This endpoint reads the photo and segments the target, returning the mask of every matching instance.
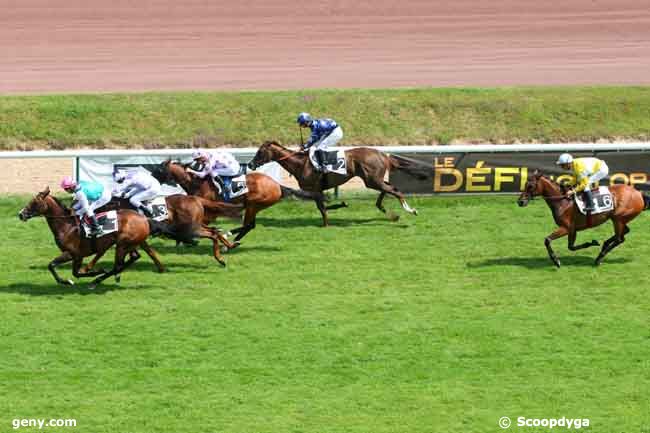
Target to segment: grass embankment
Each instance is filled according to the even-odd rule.
[[[299,111],[309,111],[315,115],[335,118],[342,124],[345,134],[343,144],[437,144],[485,142],[490,143],[585,141],[621,139],[650,140],[650,87],[541,87],[537,88],[363,90],[315,90],[278,92],[206,93],[167,93],[33,96],[0,96],[0,149],[94,147],[177,147],[230,145],[239,147],[257,145],[270,138],[286,143],[297,143],[300,137],[294,120]]]
[[[500,416],[513,418],[512,431],[549,431],[545,428],[516,429],[516,418],[590,418],[589,432],[642,432],[650,427],[649,314],[650,213],[633,222],[625,243],[610,254],[599,269],[591,265],[597,249],[568,252],[565,239],[553,243],[564,265],[559,271],[550,264],[542,240],[555,226],[543,201],[519,209],[512,198],[410,198],[421,214],[391,224],[378,213],[372,199],[352,198],[350,208],[331,213],[333,226],[323,230],[315,205],[286,201],[264,212],[240,249],[227,256],[228,268],[222,270],[210,256],[209,244],[177,250],[171,242],[152,241],[170,272],[156,275],[147,256],[125,273],[119,286],[111,279],[93,293],[81,286],[56,286],[46,267],[58,251],[43,219],[21,223],[15,215],[28,198],[0,200],[0,222],[5,237],[0,245],[0,395],[0,431],[10,431],[13,418],[75,418],[75,432],[332,432],[497,432]],[[611,224],[579,235],[579,241],[610,237]],[[387,200],[387,207],[399,212],[396,200]],[[108,254],[101,264],[109,266],[113,254]]]

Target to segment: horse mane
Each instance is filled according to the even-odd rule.
[[[51,195],[49,195],[55,202],[58,206],[62,208],[65,214],[70,215],[70,210],[60,199],[55,196]]]

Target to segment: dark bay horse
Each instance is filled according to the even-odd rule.
[[[249,167],[254,169],[268,162],[275,161],[296,178],[301,188],[306,191],[319,192],[341,185],[355,177],[361,177],[366,187],[380,192],[375,205],[383,213],[387,213],[382,203],[387,193],[399,199],[402,208],[407,212],[417,216],[417,211],[409,206],[404,198],[404,194],[384,179],[385,175],[391,169],[403,170],[410,175],[420,179],[426,179],[432,169],[423,165],[419,166],[405,159],[392,155],[387,155],[375,149],[363,147],[351,149],[345,152],[346,157],[347,175],[342,175],[331,173],[323,174],[315,169],[311,163],[307,152],[290,150],[273,141],[267,141],[258,150]],[[328,225],[327,210],[346,207],[344,203],[325,207],[324,200],[316,200],[317,207],[321,213],[324,227]]]
[[[20,212],[18,216],[22,221],[26,221],[35,216],[44,216],[54,236],[54,240],[62,253],[49,263],[48,267],[58,284],[73,285],[73,281],[60,278],[55,269],[59,264],[73,261],[73,274],[76,278],[97,276],[91,283],[91,289],[107,278],[114,275],[118,278],[119,274],[140,258],[138,247],[149,248],[155,258],[155,253],[146,243],[147,238],[153,234],[165,234],[177,239],[190,242],[193,237],[193,233],[179,229],[167,224],[149,220],[135,211],[127,210],[118,211],[118,231],[95,239],[90,239],[81,235],[77,217],[57,199],[50,195],[49,187],[35,196]],[[95,254],[102,256],[112,245],[116,245],[115,260],[113,269],[107,272],[102,270],[98,271],[81,272],[82,258]],[[130,257],[126,262],[125,258],[127,253]]]
[[[537,196],[543,197],[551,211],[555,222],[559,227],[545,238],[545,245],[551,260],[559,269],[560,261],[551,247],[551,241],[568,235],[568,248],[572,251],[599,245],[597,240],[575,245],[577,232],[597,226],[609,220],[614,224],[614,235],[605,241],[599,254],[594,263],[599,266],[606,254],[625,241],[625,235],[631,231],[627,224],[642,212],[650,207],[650,197],[630,186],[622,184],[611,185],[609,189],[613,197],[614,207],[611,211],[593,215],[588,218],[580,212],[574,202],[573,197],[567,196],[562,186],[548,177],[536,170],[528,180],[524,190],[517,201],[519,206],[526,206],[530,200]]]
[[[165,197],[168,213],[167,223],[174,225],[194,227],[196,235],[200,238],[206,238],[211,240],[213,244],[213,257],[223,266],[227,265],[220,252],[219,244],[220,240],[227,249],[236,247],[238,243],[230,243],[219,230],[207,225],[219,216],[231,218],[240,218],[243,205],[218,202],[198,197],[180,194],[176,194]],[[97,211],[124,209],[132,209],[131,203],[125,199],[113,198],[108,204]],[[91,270],[100,257],[95,257],[84,269]]]
[[[232,233],[237,235],[234,240],[236,247],[241,239],[256,226],[256,215],[261,211],[273,205],[285,197],[292,196],[306,200],[323,200],[322,194],[297,190],[283,186],[265,174],[256,172],[246,174],[246,180],[248,192],[240,197],[233,198],[232,203],[243,205],[245,210],[243,225],[230,231]],[[189,194],[210,200],[217,201],[222,200],[209,177],[201,179],[188,173],[185,165],[167,160],[160,165],[158,169],[151,173],[161,183],[175,182]]]

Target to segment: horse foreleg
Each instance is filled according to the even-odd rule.
[[[217,232],[217,230],[210,227],[204,225],[200,229],[198,233],[200,238],[207,238],[213,241],[213,256],[221,265],[225,267],[226,263],[221,254],[219,246],[219,241],[221,236],[222,242],[225,241],[225,245],[230,244],[225,238]]]
[[[234,242],[239,242],[245,235],[256,227],[256,215],[258,211],[255,207],[247,207],[244,218],[242,229],[237,235]]]
[[[556,239],[560,238],[568,234],[568,229],[564,227],[560,227],[544,239],[546,240],[544,242],[549,256],[553,263],[559,268],[561,264],[558,258],[551,247],[551,242]]]
[[[330,205],[326,206],[326,210],[335,210],[341,208],[347,208],[348,206],[346,202],[344,201],[342,201],[342,202],[338,204]]]
[[[376,201],[376,206],[382,213],[386,213],[386,210],[383,205],[383,201],[385,197],[386,193],[385,191],[381,191]]]
[[[106,270],[102,269],[97,270],[98,273],[92,273],[91,271],[107,250],[103,250],[103,251],[98,252],[89,263],[80,270],[80,272],[86,276],[92,276],[99,275],[106,272]]]
[[[161,262],[155,250],[145,241],[143,241],[140,245],[142,248],[152,260],[157,268],[158,272],[163,274],[166,270],[164,266]]]
[[[599,242],[596,240],[592,240],[591,242],[587,242],[577,245],[575,245],[576,238],[577,232],[574,230],[569,233],[568,240],[568,249],[572,251],[574,251],[594,246],[598,246]]]
[[[52,260],[48,265],[48,269],[54,277],[58,284],[69,285],[74,285],[74,282],[71,280],[65,280],[61,279],[55,269],[59,265],[73,260],[73,256],[69,252],[65,251],[59,256]]]
[[[103,270],[98,270],[92,271],[90,265],[90,264],[82,269],[81,270],[82,264],[83,259],[79,257],[80,258],[74,258],[73,263],[72,271],[75,278],[91,277],[95,277],[95,276],[104,274],[107,271]],[[99,253],[98,253],[96,257],[100,257],[104,254],[105,250]]]
[[[128,251],[125,247],[118,245],[117,244],[115,254],[115,260],[113,268],[109,271],[93,280],[89,286],[90,290],[94,290],[98,284],[111,276],[120,274],[122,271],[131,265],[141,257],[138,253],[135,257],[131,256],[125,264],[125,257]]]

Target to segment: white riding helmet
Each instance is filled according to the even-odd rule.
[[[198,149],[192,152],[192,159],[195,160],[202,157],[208,158],[208,152],[202,149]]]
[[[560,155],[556,163],[556,165],[569,164],[573,162],[573,158],[571,154],[567,153],[564,153]]]
[[[127,176],[127,171],[125,170],[119,170],[114,173],[114,180],[119,183],[125,180]]]

